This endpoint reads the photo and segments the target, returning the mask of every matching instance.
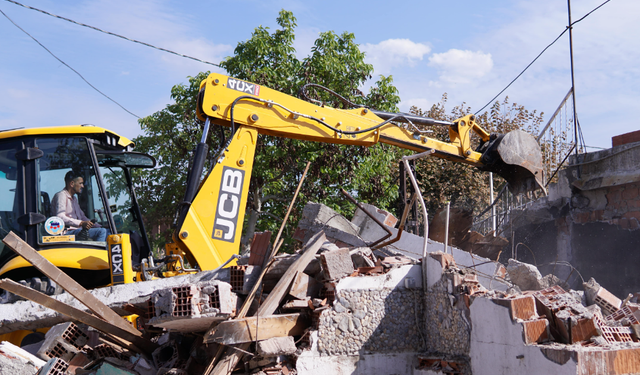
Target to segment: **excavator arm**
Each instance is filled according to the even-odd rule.
[[[319,142],[367,146],[381,142],[418,152],[432,149],[437,157],[474,166],[483,170],[496,172],[507,180],[512,191],[519,192],[543,186],[541,151],[535,139],[521,130],[502,135],[491,135],[479,126],[474,115],[468,115],[453,122],[442,121],[411,115],[382,112],[366,108],[358,108],[345,110],[316,105],[266,87],[219,74],[213,72],[201,85],[197,108],[198,119],[205,121],[204,137],[197,148],[187,185],[187,193],[179,211],[173,246],[183,251],[192,265],[196,264],[203,270],[217,267],[238,251],[257,139],[259,134]],[[208,152],[206,141],[211,124],[230,127],[232,136],[216,160],[216,164],[204,181],[200,182],[204,160]],[[449,143],[430,138],[416,125],[449,126]],[[476,151],[471,148],[471,133],[481,138],[481,145]]]

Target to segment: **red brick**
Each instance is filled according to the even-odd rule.
[[[590,212],[581,212],[575,214],[575,222],[583,224],[584,223],[588,223],[590,220]]]
[[[621,218],[619,221],[619,225],[621,229],[630,229],[629,226],[629,220],[626,218]]]
[[[621,192],[619,191],[611,191],[610,193],[606,194],[607,202],[610,204],[616,203],[620,201],[621,199]]]
[[[621,217],[625,218],[630,219],[636,219],[636,221],[640,221],[640,212],[634,211],[629,211],[631,212],[627,212]]]
[[[626,200],[630,200],[635,199],[638,195],[638,188],[629,186],[627,186],[622,193],[622,199]]]
[[[629,210],[636,210],[640,209],[640,200],[636,199],[637,200],[631,200],[627,201],[627,206]]]
[[[522,322],[524,339],[525,343],[528,344],[540,343],[549,340],[549,323],[546,318],[536,319],[537,320],[526,321]]]
[[[639,142],[640,140],[640,130],[632,132],[631,132],[619,135],[612,137],[612,147],[614,147],[630,143]]]
[[[629,229],[631,230],[635,230],[640,229],[640,223],[637,219],[633,218],[631,219],[629,219]]]
[[[572,342],[570,344],[576,343],[577,342],[589,340],[593,336],[599,335],[598,334],[595,323],[592,319],[587,319],[583,318],[578,320],[576,324],[571,327],[571,331],[572,333],[571,338]]]
[[[599,221],[604,220],[604,210],[600,209],[602,210],[597,210],[595,211],[596,219]]]
[[[522,295],[514,298],[494,299],[494,302],[500,305],[505,306],[509,308],[512,320],[518,319],[525,320],[530,320],[538,317],[535,298],[531,295]]]

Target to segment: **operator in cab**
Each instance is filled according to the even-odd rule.
[[[77,198],[74,196],[81,193],[84,186],[84,178],[72,170],[66,173],[64,180],[65,182],[65,188],[59,192],[55,194],[51,202],[52,213],[63,220],[67,229],[65,234],[70,235],[77,235],[84,229],[88,230],[88,235],[91,240],[96,241],[106,241],[107,236],[110,234],[109,230],[100,226],[100,224],[92,222],[84,213],[80,207]]]

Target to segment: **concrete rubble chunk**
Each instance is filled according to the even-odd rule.
[[[350,275],[355,271],[351,257],[348,248],[343,248],[341,249],[325,252],[320,255],[322,266],[326,280],[336,280]]]
[[[311,277],[303,272],[299,272],[293,281],[291,287],[289,291],[289,295],[301,300],[309,298],[317,298],[322,287],[322,284],[315,279]]]
[[[63,360],[59,358],[50,358],[45,365],[40,368],[36,375],[63,375],[67,374],[68,364]]]
[[[286,337],[277,337],[257,342],[257,350],[258,354],[264,357],[271,357],[281,355],[285,355],[294,354],[297,350],[294,339],[291,335]]]
[[[507,272],[510,280],[522,290],[530,290],[535,291],[543,289],[542,284],[542,276],[536,266],[518,261],[514,259],[509,259],[507,267]]]
[[[305,243],[316,233],[320,231],[325,231],[326,238],[340,247],[348,246],[355,247],[365,247],[366,243],[360,238],[359,234],[360,228],[344,217],[325,205],[311,202],[308,202],[305,206],[295,234],[293,238]]]
[[[88,335],[72,322],[68,322],[54,326],[46,333],[44,341],[37,353],[37,356],[45,360],[49,360],[56,357],[61,359],[68,363],[76,354],[80,352],[87,343],[89,339]]]
[[[231,291],[231,284],[222,281],[214,280],[188,285],[182,285],[156,291],[151,295],[151,302],[154,309],[154,317],[149,320],[148,324],[154,326],[180,332],[194,332],[206,330],[212,322],[226,320],[235,313],[237,302],[237,295]]]
[[[349,251],[354,266],[355,268],[366,267],[374,267],[376,258],[370,248],[366,247],[359,247],[353,249]]]
[[[46,362],[25,351],[25,350],[5,341],[0,342],[0,369],[2,374],[19,375],[34,375]]]

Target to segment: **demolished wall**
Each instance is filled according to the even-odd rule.
[[[619,145],[607,150],[571,156],[567,168],[558,173],[558,182],[549,186],[549,195],[534,202],[523,209],[510,212],[505,233],[513,234],[513,248],[503,252],[504,256],[517,256],[518,260],[536,264],[545,272],[552,272],[576,289],[582,281],[578,274],[585,280],[594,277],[613,293],[625,296],[640,290],[640,275],[635,266],[640,260],[640,206],[640,142]],[[520,243],[525,245],[515,248]]]
[[[118,373],[128,375],[200,374],[244,374],[357,375],[370,373],[435,375],[440,374],[624,374],[640,372],[640,306],[637,299],[622,301],[592,279],[584,285],[585,292],[561,289],[558,278],[542,276],[535,266],[512,260],[507,266],[430,240],[426,257],[417,256],[425,239],[405,233],[394,245],[378,248],[365,246],[379,238],[369,238],[372,227],[361,221],[362,226],[335,224],[327,237],[323,229],[333,224],[325,222],[315,228],[309,222],[336,216],[323,206],[314,208],[315,216],[302,223],[298,232],[318,230],[298,253],[280,255],[277,262],[269,262],[257,279],[246,257],[230,270],[203,272],[195,275],[124,285],[93,292],[102,296],[109,290],[108,304],[119,311],[139,310],[142,319],[137,322],[149,345],[142,349],[115,342],[87,326],[68,323],[54,327],[35,350],[47,364],[38,363],[42,375]],[[271,273],[278,282],[268,290],[261,276]],[[249,300],[259,285],[264,287],[252,304]],[[24,306],[24,301],[2,307],[7,310]],[[129,297],[135,304],[117,304]],[[356,238],[358,245],[345,245]],[[348,220],[341,216],[336,222]]]

